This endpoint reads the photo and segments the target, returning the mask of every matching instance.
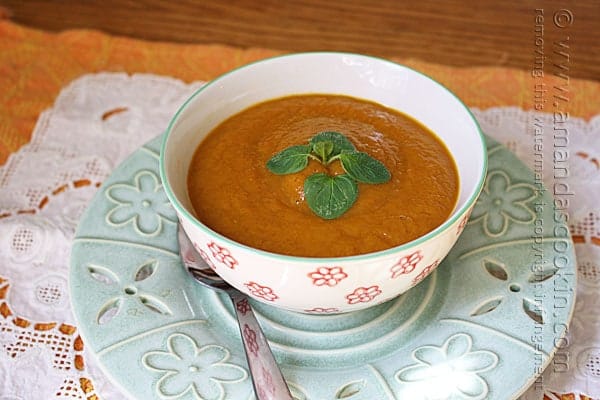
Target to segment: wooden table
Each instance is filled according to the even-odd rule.
[[[0,13],[23,25],[54,31],[75,28],[92,28],[115,34],[153,40],[202,43],[218,43],[244,47],[262,47],[292,51],[325,50],[351,51],[386,57],[410,57],[448,65],[463,66],[508,66],[528,70],[534,70],[536,63],[566,62],[569,77],[600,80],[600,2],[596,0],[560,1],[556,0],[448,1],[419,0],[415,2],[348,0],[312,0],[290,1],[266,0],[195,0],[142,0],[138,1],[104,0],[77,1],[61,0],[0,0]]]

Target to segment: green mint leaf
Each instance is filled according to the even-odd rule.
[[[326,219],[334,219],[342,215],[353,205],[357,198],[358,194],[358,186],[355,180],[350,177],[346,174],[334,176],[330,176],[324,173],[316,173],[306,178],[304,185],[304,192],[307,203],[311,210],[320,217]]]
[[[391,177],[390,173],[382,163],[363,152],[350,152],[352,153],[342,152],[339,157],[340,160],[344,169],[350,177],[360,182],[374,184],[383,183],[389,181]]]
[[[330,156],[336,156],[343,151],[354,151],[356,150],[353,144],[342,134],[337,132],[331,131],[327,131],[319,133],[310,139],[309,143],[314,147],[316,143],[323,142],[331,142],[333,145],[333,149]]]
[[[318,142],[313,145],[312,148],[313,152],[321,159],[323,163],[327,164],[327,161],[329,157],[333,151],[334,146],[332,142],[328,141],[321,141],[323,142]]]
[[[304,145],[290,147],[274,155],[266,164],[267,168],[272,172],[279,175],[295,173],[304,169],[308,164],[308,158],[311,151],[311,146]]]

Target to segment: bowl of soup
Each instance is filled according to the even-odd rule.
[[[445,87],[413,69],[383,59],[350,53],[320,52],[285,55],[248,64],[211,81],[194,93],[173,116],[161,147],[160,172],[163,185],[185,231],[206,263],[232,285],[255,300],[286,309],[306,313],[341,313],[370,307],[401,295],[430,275],[452,248],[461,233],[483,185],[487,164],[485,141],[477,123],[467,107]]]

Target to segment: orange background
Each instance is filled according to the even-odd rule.
[[[219,45],[190,45],[144,41],[122,37],[118,37],[90,30],[73,30],[60,33],[50,33],[23,27],[7,20],[0,20],[0,165],[5,162],[9,154],[28,142],[40,112],[50,107],[61,89],[71,81],[84,74],[105,71],[136,73],[150,73],[175,77],[187,82],[209,80],[231,69],[249,62],[282,53],[274,50],[253,48],[243,49]],[[413,59],[393,59],[427,74],[453,90],[469,106],[484,109],[496,106],[516,106],[526,109],[532,109],[534,98],[534,83],[540,83],[527,71],[496,67],[458,68],[427,63]],[[572,116],[589,118],[600,111],[600,82],[571,79],[568,83],[568,102],[565,107]],[[553,85],[567,83],[551,75],[552,71],[547,71],[544,80],[551,94]],[[545,111],[551,112],[552,98],[547,95],[548,101]]]

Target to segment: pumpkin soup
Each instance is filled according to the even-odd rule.
[[[210,132],[197,148],[190,166],[188,178],[189,195],[198,219],[220,234],[252,247],[280,254],[311,257],[334,257],[356,255],[387,249],[415,239],[440,225],[452,212],[458,198],[459,180],[454,161],[442,142],[428,129],[410,117],[375,103],[345,96],[316,94],[284,97],[257,104],[227,119]],[[301,165],[282,172],[273,167],[273,159],[280,161],[284,150],[301,156]],[[337,195],[344,204],[341,211],[330,200]],[[325,201],[335,212],[322,212],[318,205]],[[336,140],[343,140],[349,147],[336,149]],[[372,179],[374,170],[381,175]]]

